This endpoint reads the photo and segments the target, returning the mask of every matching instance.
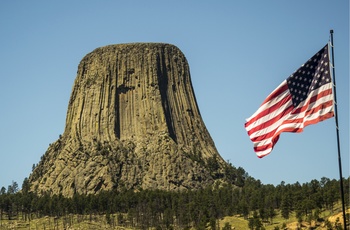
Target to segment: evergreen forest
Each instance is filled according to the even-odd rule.
[[[156,190],[142,190],[134,191],[123,189],[116,191],[104,191],[94,195],[87,195],[77,194],[69,198],[58,195],[46,194],[39,196],[29,190],[28,178],[24,180],[20,191],[18,184],[14,182],[6,188],[2,187],[0,191],[0,228],[5,221],[22,219],[28,221],[46,216],[57,218],[65,218],[66,224],[70,224],[69,216],[74,215],[79,217],[83,220],[92,220],[97,215],[104,216],[106,223],[112,227],[119,226],[126,228],[141,229],[219,229],[217,221],[226,216],[238,215],[248,220],[247,229],[265,229],[278,214],[285,219],[295,216],[299,221],[316,219],[320,219],[320,212],[327,210],[333,212],[335,205],[340,203],[340,181],[324,177],[319,180],[313,180],[307,183],[301,183],[287,184],[282,182],[276,186],[270,184],[264,185],[261,181],[249,176],[242,168],[236,168],[228,163],[227,174],[231,176],[231,183],[217,183],[213,186],[204,189],[176,192]],[[349,207],[349,178],[343,180],[345,192],[346,207]],[[341,224],[336,228],[330,225],[329,229],[342,229]],[[231,225],[227,224],[221,229],[231,229]]]

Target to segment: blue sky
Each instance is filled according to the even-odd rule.
[[[154,1],[108,1],[23,1],[0,1],[0,115],[0,186],[7,186],[14,180],[21,186],[24,178],[30,174],[33,164],[38,163],[50,144],[58,139],[64,130],[68,102],[80,60],[88,53],[98,47],[113,44],[136,42],[161,42],[174,44],[182,50],[189,62],[193,86],[202,117],[222,157],[237,167],[243,167],[250,175],[266,184],[305,182],[324,177],[339,179],[335,123],[334,118],[308,127],[301,134],[283,133],[271,154],[262,159],[257,158],[244,127],[245,119],[251,116],[270,92],[328,42],[330,29],[334,29],[335,59],[343,177],[349,177],[349,0],[310,0],[280,1],[276,0],[220,1]]]

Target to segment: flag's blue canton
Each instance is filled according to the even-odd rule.
[[[287,78],[287,82],[292,98],[293,106],[296,107],[300,104],[299,103],[306,99],[309,93],[327,83],[331,82],[331,78],[328,64],[329,62],[328,47],[327,45],[322,49],[304,64],[296,71],[291,76]]]

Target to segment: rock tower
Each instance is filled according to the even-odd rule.
[[[71,197],[74,193],[91,194],[104,190],[124,188],[129,189],[159,189],[170,190],[195,189],[212,184],[214,180],[212,169],[207,168],[208,160],[214,161],[219,172],[225,162],[218,153],[201,117],[193,90],[188,63],[182,52],[174,45],[159,43],[136,43],[112,45],[98,48],[84,57],[80,63],[69,102],[64,132],[56,142],[52,143],[29,178],[32,190],[40,194],[47,192]]]

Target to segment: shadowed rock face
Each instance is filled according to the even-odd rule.
[[[97,193],[101,190],[109,190],[113,188],[140,189],[155,189],[174,190],[204,187],[213,183],[213,178],[206,165],[208,158],[216,158],[220,166],[224,164],[202,120],[196,101],[191,82],[189,68],[186,58],[178,48],[172,45],[157,43],[136,43],[105,46],[97,49],[85,56],[80,63],[68,107],[65,130],[62,136],[50,146],[29,178],[32,190],[42,193],[48,191],[54,194],[61,193],[66,196],[71,196],[76,192],[86,194]]]

